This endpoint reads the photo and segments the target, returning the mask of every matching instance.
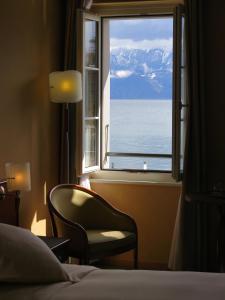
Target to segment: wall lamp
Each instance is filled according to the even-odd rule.
[[[0,182],[0,200],[4,200],[6,196],[9,196],[14,197],[15,201],[15,208],[17,213],[16,216],[16,223],[19,227],[19,217],[20,195],[20,191],[30,191],[31,189],[30,167],[30,162],[25,162],[27,163],[6,163],[5,166],[6,179],[1,181]]]
[[[69,166],[70,162],[69,155],[69,149],[70,145],[69,136],[69,103],[76,103],[82,100],[82,86],[81,73],[75,70],[67,70],[69,71],[52,72],[49,76],[50,100],[55,103],[62,103],[63,105],[64,120],[64,124],[62,124],[62,128],[64,128],[63,132],[66,143],[65,144],[65,159],[66,163],[65,170],[66,170],[65,175],[65,183],[69,183]]]
[[[30,168],[30,164],[31,163],[28,162],[24,163],[6,163],[5,166],[6,175],[7,181],[7,185],[8,191],[30,191],[31,189],[31,185]]]
[[[15,192],[17,197],[19,197],[20,191],[30,191],[31,189],[30,167],[30,162],[25,162],[27,163],[6,163],[5,166],[6,179],[3,180],[2,183],[0,190],[0,199],[2,199],[9,192]],[[4,185],[6,186],[7,184],[7,189]]]

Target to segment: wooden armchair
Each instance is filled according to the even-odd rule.
[[[134,251],[134,268],[138,268],[138,246],[137,227],[135,221],[129,216],[114,208],[99,195],[92,191],[75,184],[62,184],[53,188],[50,192],[48,202],[54,236],[63,236],[71,239],[69,251],[69,256],[78,258],[82,264],[89,264],[90,260],[118,254],[133,249]]]

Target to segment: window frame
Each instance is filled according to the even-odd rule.
[[[76,148],[76,169],[78,177],[84,174],[96,171],[100,169],[100,141],[101,119],[101,113],[100,109],[101,105],[101,92],[100,94],[101,86],[101,31],[101,18],[95,14],[90,13],[82,10],[77,10],[77,45],[76,49],[77,57],[77,68],[82,74],[83,100],[80,105],[78,103],[78,108],[76,114],[76,136],[80,137],[80,141]],[[94,21],[98,23],[97,38],[97,59],[98,63],[96,67],[86,66],[85,59],[86,61],[85,52],[85,20],[89,20]],[[86,96],[86,70],[93,71],[98,71],[98,97],[97,106],[98,116],[89,117],[85,116]],[[96,141],[97,147],[96,160],[97,164],[92,166],[85,166],[85,121],[89,120],[95,120],[98,122],[97,137]]]
[[[82,16],[79,20],[79,17],[77,22],[83,24],[83,18],[84,14],[88,15],[92,18],[96,18],[100,19],[101,27],[101,32],[103,32],[103,26],[101,21],[105,18],[118,17],[138,17],[161,16],[172,15],[174,19],[174,30],[180,30],[176,27],[181,25],[177,20],[183,12],[183,1],[181,0],[175,0],[173,1],[166,1],[170,3],[155,3],[154,4],[144,0],[141,8],[134,3],[129,3],[127,7],[127,3],[110,3],[102,5],[99,3],[94,4],[92,8],[88,13],[84,12],[80,12]],[[177,146],[179,138],[174,142],[174,138],[172,133],[172,143],[174,143],[172,147],[172,171],[140,170],[131,170],[103,169],[104,149],[102,148],[105,141],[103,137],[104,133],[103,128],[104,124],[101,109],[102,111],[103,104],[102,74],[101,74],[99,83],[100,107],[99,105],[100,117],[100,122],[101,132],[99,132],[99,164],[90,168],[84,168],[83,165],[84,153],[83,149],[84,131],[79,131],[80,123],[82,123],[82,127],[84,127],[83,120],[83,107],[80,111],[78,108],[78,115],[82,110],[82,114],[78,117],[77,115],[78,123],[78,133],[81,133],[82,139],[82,150],[80,146],[76,153],[76,160],[78,168],[78,174],[81,175],[85,173],[94,172],[100,170],[115,171],[144,172],[171,173],[177,181],[181,179],[180,168],[180,163],[177,163],[177,160],[180,160],[180,147]],[[83,26],[77,26],[82,28],[79,32],[78,37],[78,43],[79,45],[79,40],[82,41],[82,47],[77,48],[78,55],[77,57],[78,67],[83,73],[83,52],[84,42],[83,37]],[[180,114],[182,109],[178,110],[177,108],[182,106],[180,99],[179,93],[177,93],[173,96],[173,107],[176,101],[176,112],[172,119],[181,120]],[[102,73],[102,69],[104,57],[103,58],[99,52],[100,73]],[[100,44],[99,51],[102,47],[101,33],[99,39]],[[173,65],[174,70],[181,70],[176,66],[180,64]],[[82,55],[82,64],[79,64],[79,59]],[[173,91],[174,89],[174,80],[178,80],[173,78]],[[176,62],[173,58],[173,64]],[[175,97],[179,98],[178,100],[174,98]],[[172,127],[177,126],[177,123]],[[180,71],[178,75],[180,78]],[[84,87],[85,82],[83,82]]]
[[[106,134],[106,124],[109,129],[109,123],[104,121],[105,117],[102,118],[102,135],[101,135],[103,139],[101,147],[102,151],[101,156],[101,170],[106,171],[120,171],[137,172],[168,173],[172,173],[172,161],[173,153],[171,147],[171,154],[161,153],[162,154],[155,153],[147,154],[143,153],[139,153],[127,152],[129,153],[121,152],[113,152],[107,151],[109,147],[108,145],[109,141],[109,137],[108,133]],[[171,158],[171,170],[162,170],[146,169],[148,170],[142,169],[124,169],[126,168],[117,169],[104,167],[104,163],[107,159],[106,158],[107,156],[122,157],[126,157],[161,158]],[[168,6],[167,9],[163,14],[161,11],[159,15],[158,9],[151,13],[139,15],[134,14],[130,15],[125,15],[119,14],[121,15],[106,16],[102,17],[102,36],[104,33],[104,20],[118,18],[118,19],[135,18],[143,18],[154,17],[158,18],[162,17],[174,17],[174,7],[172,10],[168,10]],[[105,112],[104,106],[106,106],[108,111],[108,106],[104,103],[108,102],[104,98],[104,94],[103,83],[102,86],[102,115],[104,116]],[[104,64],[102,61],[102,82],[104,79]],[[106,144],[105,140],[106,135],[107,136],[107,142]],[[102,55],[102,60],[106,59]],[[102,41],[104,44],[104,35]],[[103,48],[103,43],[101,47]],[[103,55],[105,54],[103,50]],[[172,102],[174,102],[173,100],[172,98]],[[107,110],[106,114],[108,114]]]
[[[173,63],[174,67],[173,76],[173,115],[172,119],[173,123],[172,155],[172,177],[177,181],[181,181],[183,176],[183,163],[185,147],[186,125],[187,111],[189,106],[188,101],[187,87],[184,80],[184,95],[182,100],[182,78],[181,74],[183,69],[184,79],[186,79],[186,56],[185,45],[182,45],[182,39],[185,44],[185,23],[184,7],[180,5],[174,8],[174,34],[178,38],[174,39]],[[183,131],[181,125],[183,122]],[[184,24],[182,21],[183,18]],[[184,28],[181,27],[184,26]]]

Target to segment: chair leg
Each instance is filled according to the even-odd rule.
[[[134,250],[134,269],[138,269],[138,246],[136,246]]]

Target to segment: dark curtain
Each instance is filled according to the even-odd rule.
[[[182,240],[183,262],[183,269],[186,270],[206,271],[208,269],[207,265],[208,257],[208,246],[209,222],[208,207],[206,204],[193,201],[190,195],[195,194],[203,194],[207,192],[206,177],[206,143],[205,138],[206,134],[205,125],[205,108],[204,69],[204,37],[205,33],[204,20],[204,0],[186,0],[185,4],[186,10],[186,30],[187,52],[187,68],[189,109],[188,128],[186,146],[186,152],[183,183],[183,225]]]
[[[186,149],[186,153],[184,169],[184,179],[183,181],[184,193],[201,192],[205,190],[206,182],[206,172],[205,159],[206,155],[205,151],[206,147],[205,138],[205,108],[204,83],[205,83],[204,76],[204,22],[203,18],[204,8],[204,0],[186,0],[186,22],[187,66],[187,76],[188,80],[187,84],[189,109]]]
[[[61,132],[60,155],[60,183],[76,183],[76,165],[75,167],[76,145],[77,138],[76,135],[76,104],[72,103],[67,105],[62,104],[61,115]],[[66,3],[65,33],[65,45],[64,66],[64,70],[76,70],[76,42],[77,44],[76,35],[76,13],[77,9],[90,9],[92,2],[91,0],[81,1],[83,0],[67,0]]]
[[[205,72],[204,68],[205,64],[204,57],[204,38],[205,34],[204,17],[204,0],[185,0],[186,27],[187,63],[187,85],[189,108],[188,114],[186,144],[184,163],[184,173],[181,198],[180,200],[171,251],[169,267],[173,269],[204,271],[214,271],[215,267],[217,224],[216,225],[217,214],[216,210],[206,202],[198,201],[202,195],[207,195],[207,179],[206,156],[206,128],[205,111],[206,107],[205,98],[204,76]]]
[[[74,182],[76,174],[75,173],[75,142],[76,138],[75,133],[75,123],[76,107],[74,103],[72,103],[67,105],[62,103],[61,114],[61,132],[60,155],[60,183],[65,183]],[[64,66],[64,70],[72,70],[76,69],[76,10],[78,7],[78,2],[75,0],[67,0],[66,5],[65,31],[65,43]]]

